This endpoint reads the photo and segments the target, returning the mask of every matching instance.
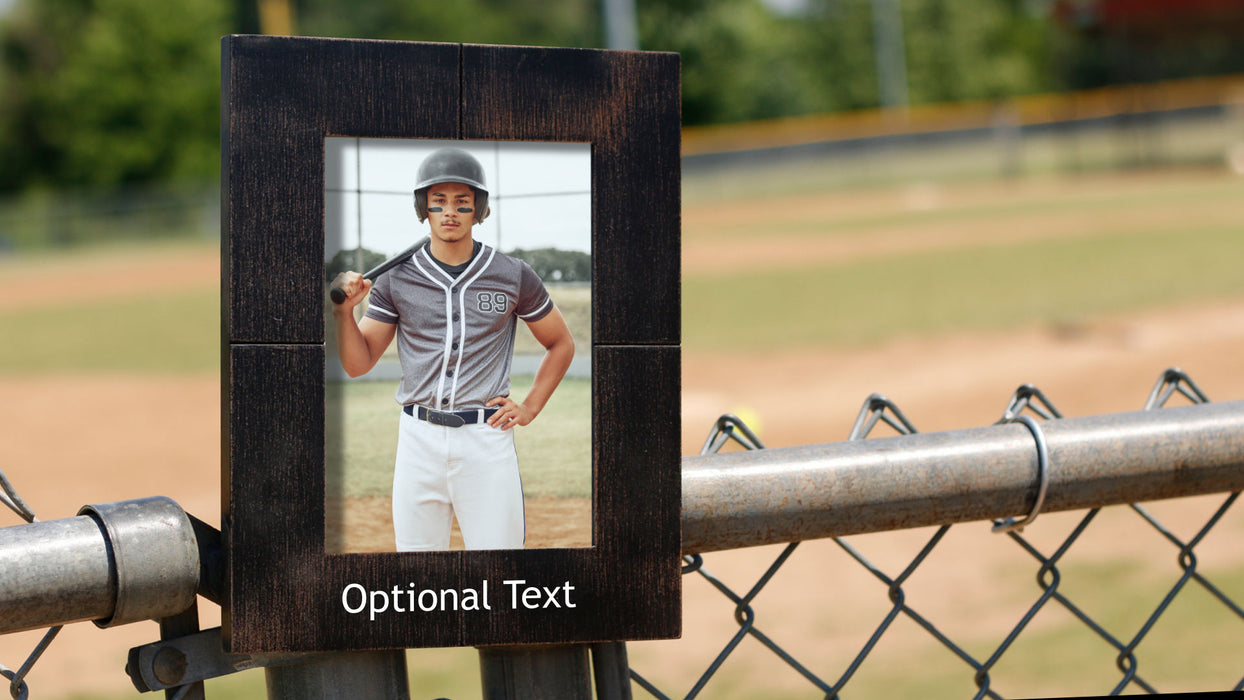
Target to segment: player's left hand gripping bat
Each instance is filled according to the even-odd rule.
[[[365,280],[373,281],[389,270],[407,259],[426,243],[428,237],[423,237],[417,243],[375,267],[363,274]],[[330,297],[334,304],[340,304],[344,302],[347,295],[340,287],[335,286],[330,289]]]

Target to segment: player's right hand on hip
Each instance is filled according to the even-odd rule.
[[[334,297],[333,301],[342,309],[351,309],[358,305],[366,296],[372,286],[372,281],[365,279],[359,272],[347,271],[338,274],[330,285],[330,295]],[[339,303],[337,300],[341,294],[345,295]],[[331,290],[339,290],[340,294],[333,294]]]

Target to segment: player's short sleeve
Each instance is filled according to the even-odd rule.
[[[385,323],[396,324],[399,319],[396,306],[392,302],[390,294],[390,275],[385,274],[380,276],[373,284],[369,297],[369,304],[364,316]]]
[[[551,312],[554,306],[546,288],[541,280],[529,264],[524,261],[518,261],[520,268],[519,298],[516,310],[517,316],[524,321],[529,323],[540,320]]]

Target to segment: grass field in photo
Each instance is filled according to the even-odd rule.
[[[329,464],[326,477],[326,491],[329,495],[350,498],[390,494],[396,450],[397,428],[400,409],[394,399],[395,381],[355,381],[330,386],[329,395],[338,398],[328,404],[329,452],[340,455],[340,465]],[[589,498],[591,493],[591,380],[565,378],[536,421],[515,429],[524,494],[530,498]],[[512,377],[512,397],[519,401],[530,388],[531,376]],[[333,448],[333,438],[340,440],[340,448]]]

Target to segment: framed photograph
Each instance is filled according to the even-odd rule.
[[[330,137],[325,139],[325,284],[329,284],[345,271],[376,270],[398,257],[410,258],[431,235],[431,220],[419,221],[412,194],[420,187],[419,168],[437,153],[461,153],[462,162],[478,167],[487,196],[488,217],[473,227],[473,241],[479,244],[478,266],[482,272],[487,255],[508,255],[532,267],[564,322],[576,350],[538,419],[515,429],[514,450],[521,468],[516,523],[494,522],[513,536],[510,548],[591,547],[591,148],[587,143],[381,139]],[[424,463],[419,453],[399,458],[396,439],[402,418],[403,404],[447,404],[453,398],[455,411],[470,406],[466,385],[438,381],[421,399],[403,393],[403,362],[415,369],[425,358],[393,341],[370,371],[353,378],[342,365],[336,345],[332,308],[326,315],[326,548],[329,553],[399,551],[416,545],[394,527],[409,524],[401,499],[417,497],[402,490],[412,485],[397,472],[414,470]],[[437,272],[431,248],[416,261],[401,261],[389,270],[408,269],[433,291],[415,329],[430,338],[432,358],[451,361],[459,378],[485,373],[488,382],[475,407],[500,392],[520,400],[529,394],[546,352],[524,321],[486,330],[513,350],[497,358],[483,337],[474,346],[462,344],[446,358],[441,340],[458,334],[437,311],[446,305],[438,279],[448,284],[450,278]],[[510,297],[471,287],[474,269],[459,275],[467,286],[458,304],[467,313],[494,320],[507,310]],[[421,506],[436,517],[432,530],[441,538],[451,535],[450,549],[468,548],[454,508]],[[498,504],[481,498],[486,524],[493,525]],[[434,485],[422,488],[424,499],[441,491]],[[366,303],[358,304],[354,315],[365,319]],[[466,431],[442,429],[451,440]],[[484,454],[490,471],[500,460]],[[372,317],[389,320],[379,309]]]
[[[227,555],[224,637],[231,652],[261,652],[580,642],[668,638],[680,635],[679,284],[679,61],[674,54],[231,35],[222,44],[222,530]]]

